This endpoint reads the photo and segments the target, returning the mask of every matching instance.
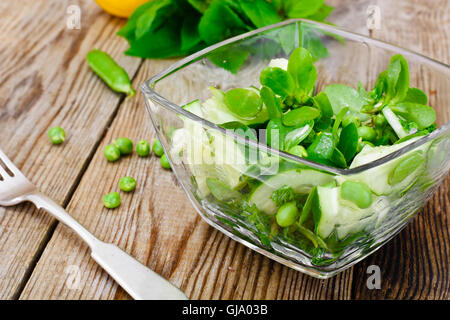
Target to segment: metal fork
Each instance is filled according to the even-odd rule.
[[[11,206],[28,201],[33,203],[38,209],[41,208],[48,212],[61,222],[65,224],[77,233],[90,247],[92,258],[135,299],[147,299],[151,300],[155,299],[163,299],[183,300],[187,299],[186,295],[180,290],[162,277],[139,262],[115,245],[106,243],[99,240],[72,217],[60,206],[52,200],[40,192],[17,168],[4,153],[0,149],[0,206]]]

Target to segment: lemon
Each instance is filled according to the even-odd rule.
[[[144,3],[149,2],[149,0],[125,0],[127,1],[121,0],[95,0],[100,7],[105,11],[113,15],[120,17],[125,17],[125,18],[129,17],[136,8]]]

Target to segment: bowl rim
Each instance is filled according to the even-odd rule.
[[[223,134],[229,136],[240,143],[244,143],[261,151],[300,163],[316,169],[343,176],[357,174],[384,164],[432,140],[450,133],[450,121],[444,124],[432,132],[383,157],[360,166],[350,169],[346,169],[338,168],[322,164],[296,156],[286,152],[273,148],[263,143],[250,140],[229,130],[223,128],[184,109],[156,92],[153,88],[158,81],[190,64],[199,60],[212,51],[228,45],[283,26],[300,22],[320,27],[322,30],[356,41],[375,45],[375,46],[402,54],[415,56],[418,60],[441,70],[450,77],[450,66],[444,63],[428,57],[414,51],[363,35],[335,26],[306,19],[290,19],[281,22],[260,28],[230,38],[207,47],[174,63],[169,67],[153,76],[144,82],[140,87],[143,94],[152,100],[168,109],[184,116],[213,130],[217,130]]]

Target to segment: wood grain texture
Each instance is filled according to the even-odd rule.
[[[65,10],[69,2],[52,1],[36,10],[37,2],[20,0],[13,4],[0,3],[2,34],[0,52],[5,61],[0,61],[0,69],[8,71],[0,75],[0,145],[34,182],[42,186],[42,190],[59,202],[67,205],[68,211],[100,239],[117,244],[145,264],[184,290],[190,299],[449,299],[449,177],[418,216],[390,243],[362,262],[329,280],[318,280],[283,266],[237,243],[205,223],[193,209],[171,172],[162,169],[156,157],[141,159],[135,155],[123,158],[117,163],[107,163],[103,156],[103,147],[119,136],[126,136],[134,140],[153,139],[154,135],[141,95],[121,101],[119,96],[109,91],[87,68],[84,62],[85,53],[94,46],[107,50],[132,76],[139,67],[139,59],[122,56],[125,42],[113,35],[123,22],[100,12],[93,2],[80,2],[83,14],[81,30],[66,30],[65,25]],[[0,210],[0,298],[43,299],[127,299],[131,298],[90,258],[88,247],[63,225],[54,223],[47,214],[23,205],[14,209]],[[449,18],[448,1],[435,0],[423,1],[369,1],[331,0],[330,5],[344,5],[333,14],[343,26],[365,34],[365,11],[368,4],[380,5],[382,16],[381,29],[370,33],[374,37],[407,47],[449,63]],[[122,206],[115,210],[106,210],[100,201],[103,195],[118,188],[118,180],[125,175],[134,176],[138,182],[138,189],[132,194],[122,194]],[[148,61],[143,62],[134,81],[135,87],[173,62],[169,60]],[[46,129],[55,124],[63,126],[70,136],[62,147],[51,147],[46,140]],[[368,265],[379,265],[382,272],[382,290],[368,290],[366,285]],[[342,8],[350,3],[361,13],[352,21],[353,13]]]
[[[1,18],[0,65],[0,147],[32,181],[44,192],[61,204],[67,204],[98,142],[115,113],[121,97],[107,90],[101,90],[104,86],[88,68],[84,60],[87,52],[95,46],[108,50],[133,75],[140,64],[139,60],[124,57],[122,53],[126,47],[126,43],[113,35],[123,21],[104,15],[92,1],[18,1],[1,1],[0,6]],[[2,299],[17,297],[55,226],[54,220],[47,214],[36,210],[30,205],[22,205],[15,208],[0,208],[0,295]],[[79,4],[82,10],[82,30],[69,30],[66,25],[66,10],[69,4]],[[61,125],[68,133],[66,144],[55,148],[48,142],[47,133],[50,126]]]

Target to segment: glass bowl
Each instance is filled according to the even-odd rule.
[[[317,278],[328,278],[349,267],[371,254],[402,230],[410,220],[433,194],[448,173],[450,165],[450,75],[449,66],[410,51],[328,25],[305,20],[289,20],[235,37],[212,46],[177,62],[169,68],[146,81],[141,87],[150,117],[178,180],[195,208],[205,221],[240,243],[283,264]],[[219,127],[217,123],[231,122],[218,108],[205,108],[212,99],[220,99],[220,91],[208,87],[224,90],[242,87],[260,87],[259,78],[260,72],[273,58],[287,58],[294,48],[304,46],[313,54],[318,76],[315,89],[320,90],[329,83],[341,83],[355,88],[359,82],[367,89],[372,88],[379,73],[386,69],[392,56],[400,52],[408,61],[410,72],[410,86],[419,88],[429,95],[429,103],[436,111],[438,129],[427,135],[397,145],[394,152],[346,169],[340,169],[313,162],[269,147],[262,142],[256,142],[245,132]],[[312,210],[300,226],[282,228],[274,223],[277,208],[271,197],[274,191],[285,186],[292,187],[297,198],[306,206],[312,203]],[[362,209],[340,204],[337,189],[346,180],[363,181],[372,188],[374,201],[369,208]],[[402,180],[391,185],[387,181],[390,172],[407,158],[418,153],[424,158],[421,164],[411,169]],[[252,193],[247,192],[252,185]]]

